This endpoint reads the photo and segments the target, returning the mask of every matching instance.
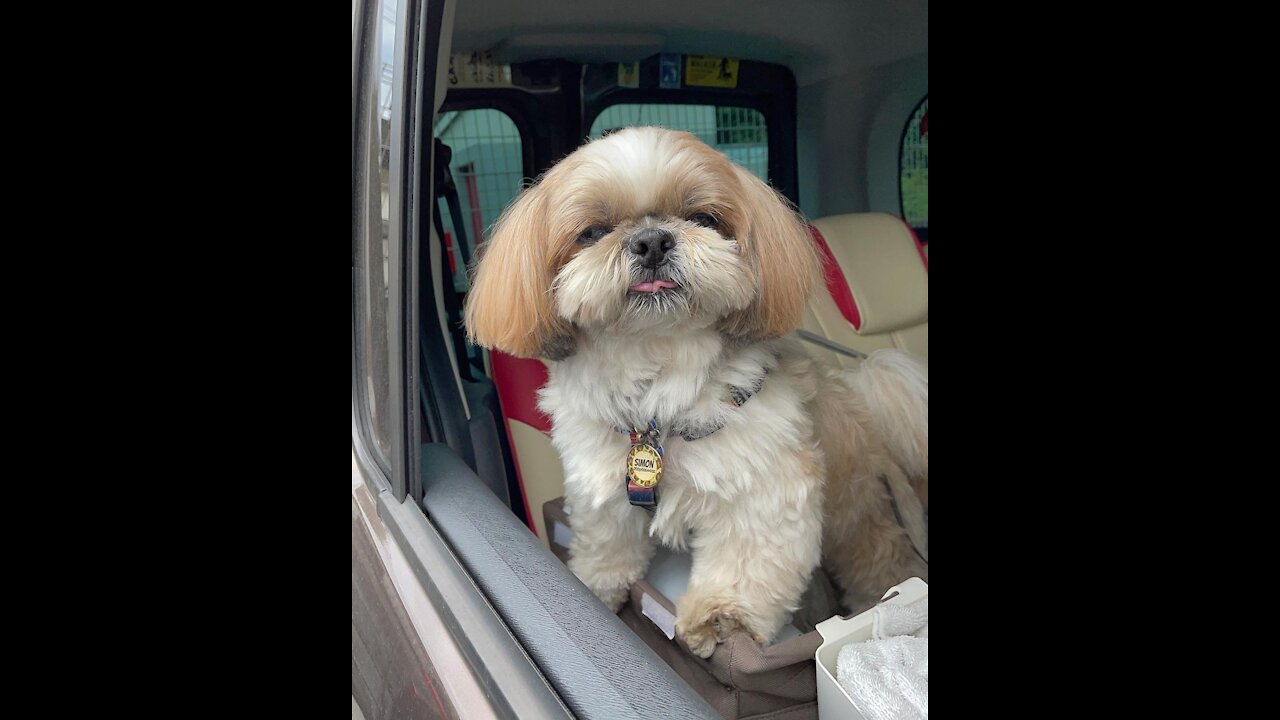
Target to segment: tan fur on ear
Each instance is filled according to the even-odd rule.
[[[473,343],[524,358],[536,358],[555,338],[568,334],[568,329],[554,313],[551,302],[551,285],[554,273],[551,249],[553,231],[549,224],[541,183],[525,190],[498,220],[489,239],[480,247],[464,309],[468,339]]]
[[[758,178],[738,166],[734,166],[736,178],[741,186],[741,202],[746,224],[737,237],[758,273],[758,297],[751,307],[726,318],[721,327],[728,335],[751,340],[771,339],[789,333],[799,326],[810,294],[821,281],[821,265],[812,237],[796,211],[787,200]]]

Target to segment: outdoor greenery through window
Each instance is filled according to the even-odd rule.
[[[660,104],[619,104],[608,107],[598,115],[592,125],[590,137],[595,139],[615,130],[627,127],[652,125],[691,132],[704,142],[724,153],[732,160],[767,182],[769,153],[766,123],[763,114],[754,109],[708,105]]]
[[[927,230],[929,213],[928,208],[928,98],[926,97],[914,111],[907,125],[903,138],[900,156],[900,178],[903,218],[914,228]]]

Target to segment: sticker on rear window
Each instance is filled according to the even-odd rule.
[[[510,65],[494,63],[489,52],[473,52],[471,53],[455,53],[450,56],[448,79],[450,86],[458,88],[503,87],[512,85]]]
[[[685,82],[686,86],[694,86],[728,88],[736,88],[738,83],[740,60],[707,56],[690,56],[686,58]]]
[[[681,55],[675,54],[661,54],[660,87],[666,89],[678,89],[681,85]]]
[[[639,88],[639,82],[640,62],[620,62],[618,65],[618,79],[617,83],[619,87],[634,88]]]

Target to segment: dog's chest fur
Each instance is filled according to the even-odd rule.
[[[745,493],[762,502],[812,488],[796,488],[779,465],[783,455],[791,456],[798,444],[813,446],[813,429],[801,396],[779,359],[792,351],[787,343],[772,342],[728,347],[716,332],[707,330],[645,339],[607,337],[581,343],[575,355],[552,366],[548,384],[540,394],[540,406],[553,420],[552,440],[564,461],[568,494],[597,507],[626,506],[625,467],[630,442],[619,428],[644,428],[652,418],[663,432],[664,465],[659,504],[649,532],[671,547],[684,548],[688,531],[725,518],[725,504],[739,501]],[[760,391],[739,408],[728,401],[730,386],[752,387],[764,376]],[[690,442],[680,437],[677,430],[717,428],[714,433]]]

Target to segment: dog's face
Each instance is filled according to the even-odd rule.
[[[690,327],[717,327],[724,335],[747,340],[781,336],[797,326],[806,300],[821,270],[807,230],[785,201],[761,181],[688,133],[652,128],[634,128],[618,132],[579,148],[521,194],[502,216],[480,254],[465,310],[468,332],[473,342],[524,357],[561,357],[571,351],[575,337],[599,332],[640,333]]]

